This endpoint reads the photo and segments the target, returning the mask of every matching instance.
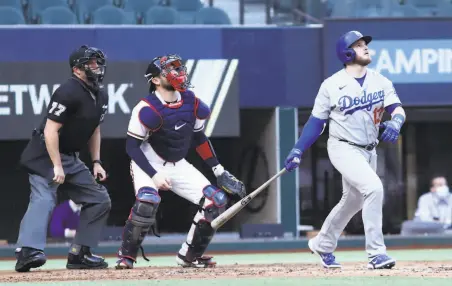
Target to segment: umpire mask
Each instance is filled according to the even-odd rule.
[[[71,68],[76,67],[84,71],[86,75],[88,81],[92,83],[97,87],[103,80],[105,75],[106,69],[106,61],[104,53],[99,49],[94,47],[90,47],[83,45],[76,51],[71,55],[70,60],[70,64]]]

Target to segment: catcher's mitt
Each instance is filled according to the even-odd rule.
[[[230,194],[236,194],[242,198],[246,196],[246,192],[244,184],[227,171],[224,171],[221,175],[217,177],[217,186],[224,190]]]

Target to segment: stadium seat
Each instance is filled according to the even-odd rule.
[[[78,24],[78,21],[76,15],[69,8],[61,7],[50,7],[46,9],[41,13],[40,22],[42,24]]]
[[[202,8],[196,13],[195,18],[195,24],[216,25],[230,25],[231,23],[230,19],[226,13],[226,12],[219,8],[213,7],[204,7],[206,8]]]
[[[152,25],[166,25],[179,24],[179,14],[174,8],[165,6],[156,6],[151,8],[146,12],[143,20],[143,24]]]
[[[363,18],[370,17],[388,17],[390,16],[389,11],[390,10],[386,9],[384,1],[380,0],[361,0],[356,2],[357,12],[357,17]]]
[[[278,6],[278,12],[286,12],[290,13],[292,10],[293,5],[293,1],[291,0],[279,0],[278,3],[277,8]]]
[[[117,7],[123,8],[124,6],[124,2],[128,0],[113,0],[113,5]]]
[[[411,5],[418,9],[429,8],[435,8],[439,6],[441,1],[442,2],[445,0],[405,0],[404,3],[405,4]]]
[[[175,8],[179,13],[180,23],[183,24],[193,24],[194,22],[196,12],[203,7],[203,5],[200,0],[171,0],[171,7]]]
[[[142,19],[143,19],[144,15],[151,7],[156,6],[159,4],[159,0],[123,0],[125,1],[124,6],[124,11],[130,13],[134,13],[135,15],[134,16],[138,23],[141,23]]]
[[[328,1],[307,0],[306,3],[306,13],[310,15],[315,18],[320,19],[324,18],[327,14],[329,7]],[[306,18],[306,22],[310,24],[313,23],[317,23],[317,21],[313,22],[310,18]]]
[[[392,14],[394,9],[400,9],[401,4],[399,0],[380,0],[382,4],[383,11],[384,11],[383,13],[389,17],[391,17]]]
[[[196,12],[180,11],[179,13],[178,11],[179,19],[180,24],[193,24],[195,19]]]
[[[381,0],[359,0],[361,1],[357,1],[357,8],[359,9],[363,9],[363,10],[375,8],[377,9],[381,9],[383,8],[383,4]]]
[[[435,16],[444,17],[452,17],[452,2],[446,1],[442,1],[438,6],[438,14]]]
[[[171,6],[177,10],[178,11],[196,11],[203,7],[203,5],[201,1],[199,0],[171,0]]]
[[[370,8],[357,10],[356,16],[359,18],[376,18],[383,17],[383,15],[382,10],[373,7]]]
[[[411,5],[412,6],[418,10],[421,16],[432,16],[436,15],[439,11],[438,10],[440,3],[444,1],[445,0],[405,0],[405,4],[407,5]]]
[[[91,22],[92,24],[115,25],[130,24],[130,23],[122,9],[112,6],[103,6],[96,10],[92,13],[92,18]]]
[[[69,8],[69,4],[68,4],[67,0],[28,0],[28,13],[30,20],[34,23],[38,22],[39,20],[40,15],[46,8],[53,7],[64,7]]]
[[[309,0],[303,0],[304,4],[302,8],[301,5],[301,0],[278,0],[272,2],[271,6],[273,10],[273,14],[271,17],[271,21],[275,24],[292,22],[294,18],[293,12],[293,8],[301,8],[306,12],[308,6],[310,6]],[[318,0],[314,0],[312,1],[319,2]],[[311,15],[308,11],[307,13]]]
[[[9,25],[26,24],[25,19],[22,12],[18,9],[13,7],[0,7],[0,25]]]
[[[22,4],[22,0],[0,0],[0,7],[12,7],[17,9],[21,11],[22,11],[23,6]]]
[[[113,0],[76,0],[75,4],[75,8],[79,21],[81,24],[86,23],[90,23],[93,11],[95,11],[100,8],[104,6],[114,6],[113,4]]]
[[[422,16],[418,9],[411,5],[405,4],[403,5],[393,6],[391,11],[390,14],[391,17],[410,17],[415,18],[413,17],[418,17]]]
[[[334,18],[355,18],[357,15],[357,1],[355,0],[345,0],[341,1],[336,1],[332,4],[332,8],[331,17]]]

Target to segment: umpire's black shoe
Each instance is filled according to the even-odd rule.
[[[42,250],[26,247],[22,247],[20,251],[15,250],[17,251],[15,253],[17,260],[15,267],[16,272],[26,272],[30,271],[31,268],[37,268],[43,266],[46,262],[46,257],[43,251]]]
[[[66,267],[68,269],[103,269],[108,268],[108,263],[104,261],[104,258],[96,255],[91,254],[90,247],[77,245],[73,244],[68,255],[68,259]]]

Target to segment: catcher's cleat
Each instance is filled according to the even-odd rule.
[[[118,269],[133,269],[134,260],[133,262],[133,260],[129,258],[123,257],[118,260],[116,265],[115,268]]]
[[[185,267],[202,268],[211,268],[215,267],[217,263],[211,259],[213,259],[213,257],[209,256],[204,256],[197,258],[193,261],[191,262],[185,259],[187,258],[179,253],[176,259],[177,264],[185,268]]]

